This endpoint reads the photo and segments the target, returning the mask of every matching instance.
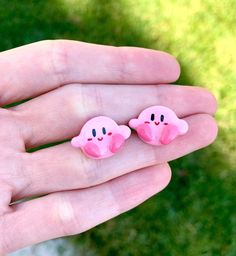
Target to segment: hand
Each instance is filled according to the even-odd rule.
[[[217,129],[214,119],[210,116],[216,112],[216,103],[214,97],[203,88],[163,84],[174,82],[179,76],[179,66],[175,59],[166,53],[139,48],[102,46],[72,41],[54,40],[56,41],[45,41],[17,48],[0,54],[0,106],[30,98],[30,100],[17,106],[0,110],[0,255],[13,251],[22,247],[57,237],[80,233],[93,227],[136,206],[163,189],[170,180],[171,172],[167,162],[204,147],[214,141]],[[134,134],[126,143],[123,149],[113,157],[101,160],[95,160],[85,157],[80,150],[74,148],[67,142],[31,153],[25,150],[49,143],[69,139],[77,135],[85,121],[95,116],[104,115],[111,117],[120,124],[126,124],[130,118],[134,118],[145,108],[152,105],[164,105],[174,110],[178,116],[185,119],[189,125],[189,132],[166,146],[153,147],[144,143]],[[46,195],[33,200],[14,202],[21,199],[39,195]]]

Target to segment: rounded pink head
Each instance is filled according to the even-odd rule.
[[[164,145],[168,144],[177,137],[184,134],[188,131],[188,125],[186,121],[180,119],[176,116],[175,112],[168,108],[163,106],[151,106],[142,111],[137,119],[131,119],[129,122],[129,126],[137,131],[139,137],[144,141],[149,144],[154,145]]]
[[[99,159],[106,158],[111,156],[117,152],[123,145],[126,139],[130,136],[131,132],[130,127],[123,125],[119,125],[112,119],[105,116],[100,116],[91,119],[85,123],[81,130],[80,134],[72,139],[71,143],[74,147],[79,148],[88,156],[92,158]]]

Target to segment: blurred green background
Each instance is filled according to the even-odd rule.
[[[217,1],[205,0],[169,0],[163,1],[153,0],[117,0],[113,1],[97,0],[84,0],[14,1],[0,0],[0,51],[21,45],[45,39],[67,38],[102,44],[137,46],[163,50],[175,55],[181,64],[182,72],[178,84],[199,85],[209,89],[217,96],[219,107],[216,117],[219,125],[219,135],[217,140],[213,145],[171,163],[173,170],[173,178],[167,189],[135,209],[90,231],[67,240],[70,244],[79,248],[83,255],[185,255],[196,256],[221,255],[236,256],[236,135],[236,0]],[[64,250],[61,246],[57,255],[65,255]]]

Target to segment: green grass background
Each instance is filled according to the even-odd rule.
[[[167,189],[135,209],[90,231],[75,237],[69,240],[73,245],[81,247],[84,255],[181,255],[199,256],[222,255],[232,256],[236,255],[236,132],[236,0],[215,1],[211,0],[169,0],[163,1],[153,0],[116,0],[112,1],[98,0],[83,0],[16,1],[0,0],[0,51],[39,40],[61,38],[73,39],[103,44],[137,46],[158,49],[167,51],[177,57],[181,64],[182,72],[178,83],[198,85],[208,88],[217,96],[219,107],[216,117],[219,125],[219,135],[217,140],[213,145],[171,163],[173,170],[173,178]],[[59,248],[59,255],[64,255],[63,248]]]

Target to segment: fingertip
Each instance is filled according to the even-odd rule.
[[[157,193],[158,192],[162,191],[169,183],[171,179],[172,175],[171,169],[168,163],[164,163],[157,165],[148,168],[152,169],[153,173],[152,182],[155,188],[159,188],[158,189]]]
[[[215,140],[217,136],[218,132],[218,128],[215,118],[208,114],[203,114],[201,117],[202,120],[201,123],[202,124],[200,129],[201,129],[200,133],[201,135],[201,139],[205,145],[203,146],[206,146],[213,143]]]
[[[138,205],[154,195],[158,193],[164,189],[169,183],[171,179],[171,171],[169,165],[166,163],[161,164],[143,168],[135,171],[111,181],[110,186],[115,197],[119,205],[120,212],[126,211]],[[112,184],[117,186],[111,186]]]
[[[208,140],[209,144],[211,144],[216,140],[218,133],[218,126],[216,121],[215,118],[209,115],[208,118],[209,125],[209,129],[211,132],[210,131]]]
[[[159,164],[158,167],[159,177],[160,175],[163,187],[164,188],[168,185],[170,181],[172,176],[172,172],[170,167],[168,163],[161,163],[163,164]]]
[[[196,104],[202,104],[202,106],[204,106],[204,112],[211,115],[214,115],[217,110],[218,105],[217,100],[214,94],[208,89],[203,87],[193,86],[187,86],[188,90],[193,92],[192,93],[193,95],[198,93],[199,102],[196,102]],[[203,105],[204,102],[205,105]]]
[[[189,138],[194,138],[194,144],[196,143],[195,148],[197,145],[197,149],[205,147],[214,142],[216,138],[218,133],[218,129],[216,121],[211,115],[207,114],[197,114],[195,115],[187,118],[189,125],[189,131],[182,137],[184,138],[185,136],[189,136]]]
[[[163,61],[165,61],[166,65],[166,72],[165,77],[169,79],[163,79],[162,83],[169,83],[177,81],[179,78],[180,77],[181,69],[180,65],[176,58],[172,55],[166,52],[160,52],[163,57]]]
[[[178,80],[180,76],[181,72],[181,69],[180,64],[175,57],[169,54],[170,57],[172,61],[172,64],[170,72],[170,81],[171,79],[173,83],[174,82]]]
[[[209,109],[208,107],[209,114],[210,114],[214,115],[216,112],[218,108],[218,103],[216,97],[211,91],[206,88],[203,88],[203,92],[204,90],[206,94],[206,96],[208,99]]]

